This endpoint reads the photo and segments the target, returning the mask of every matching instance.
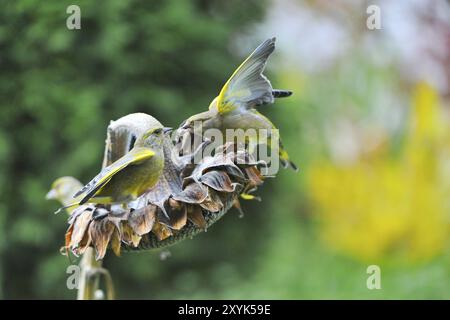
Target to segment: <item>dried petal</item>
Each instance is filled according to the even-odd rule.
[[[187,185],[182,192],[179,193],[172,196],[173,199],[181,202],[194,204],[203,202],[207,197],[208,196],[207,189],[207,188],[202,185],[194,182]]]
[[[120,256],[121,250],[121,240],[120,235],[118,229],[115,229],[112,235],[111,240],[111,248],[115,254],[116,256]]]
[[[186,206],[182,205],[184,206],[178,206],[172,209],[169,213],[169,220],[167,225],[173,229],[175,230],[179,230],[185,226],[187,221],[187,210]],[[177,201],[172,200],[175,202]]]
[[[134,211],[130,213],[128,221],[130,226],[134,230],[137,235],[141,236],[150,232],[154,225],[156,217],[156,213],[157,207],[154,205],[150,205]]]
[[[156,223],[153,228],[152,231],[157,237],[159,241],[161,241],[171,236],[172,235],[172,231],[168,227],[163,224],[159,223]]]
[[[66,232],[65,237],[65,246],[67,249],[70,245],[71,240],[74,227],[73,223],[72,226],[71,224]]]
[[[170,207],[171,207],[172,210],[180,210],[182,207],[181,203],[178,201],[172,198],[169,198],[168,202]]]
[[[231,180],[230,178],[225,172],[221,171],[210,171],[206,173],[200,178],[201,182],[206,185],[216,190],[217,191],[230,193],[235,191],[235,185],[233,185]]]
[[[224,166],[224,168],[229,175],[240,180],[240,181],[244,181],[246,180],[244,175],[240,169],[237,166],[233,164],[234,165],[230,165]]]
[[[123,222],[122,218],[120,218],[113,216],[109,216],[108,219],[109,222],[113,224],[117,231],[118,231],[120,239],[122,236],[122,222]]]
[[[72,247],[78,247],[84,236],[88,229],[89,224],[91,223],[92,215],[92,211],[83,211],[75,220],[73,226],[74,224],[74,226],[71,238],[70,245]]]
[[[263,183],[263,179],[264,179],[259,170],[255,167],[247,167],[249,168],[245,168],[245,172],[248,177],[251,184],[255,186],[261,185]]]
[[[86,211],[88,212],[91,211],[91,212],[95,210],[95,205],[91,204],[85,204],[83,205],[82,205],[73,210],[68,220],[68,224],[73,224],[77,219],[80,215]]]
[[[108,221],[109,220],[104,219],[99,221],[93,221],[90,225],[89,230],[89,234],[92,240],[92,242],[96,251],[96,260],[101,260],[104,256],[113,232],[114,232],[115,228],[113,224]]]
[[[201,207],[200,207],[196,205],[188,205],[187,208],[187,216],[189,220],[199,227],[205,229],[207,225],[207,224],[202,212]]]
[[[82,239],[78,244],[76,247],[71,247],[73,248],[72,252],[76,255],[81,255],[88,249],[91,244],[92,240],[88,231],[86,231]]]
[[[137,247],[139,244],[142,237],[136,234],[129,224],[128,223],[124,223],[122,230],[122,240],[126,243],[135,247]]]
[[[223,207],[224,206],[221,199],[220,198],[217,193],[211,189],[209,189],[208,192],[208,197],[201,203],[200,204],[201,207],[211,212],[216,212],[220,211]]]
[[[218,154],[213,157],[207,157],[203,158],[202,162],[196,166],[191,176],[186,178],[187,182],[191,182],[191,180],[198,181],[205,172],[215,168],[226,168],[230,167],[232,172],[237,175],[244,177],[242,173],[239,169],[233,162],[230,157],[223,154]]]

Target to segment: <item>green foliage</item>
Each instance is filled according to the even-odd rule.
[[[53,216],[57,204],[45,201],[44,196],[54,179],[63,175],[72,175],[86,182],[101,166],[106,128],[109,121],[133,112],[145,112],[151,114],[167,125],[176,126],[189,115],[204,109],[241,58],[229,51],[231,39],[262,17],[264,3],[259,1],[151,1],[76,1],[81,9],[81,30],[70,31],[66,27],[66,9],[72,1],[57,1],[45,3],[33,0],[23,0],[5,3],[0,13],[0,46],[1,58],[0,95],[2,103],[0,122],[0,233],[1,275],[3,294],[8,298],[75,298],[75,293],[65,289],[67,259],[59,254],[66,225],[64,215]],[[183,246],[178,250],[186,261],[180,264],[170,261],[162,263],[151,253],[119,259],[110,257],[105,264],[111,268],[119,286],[119,297],[159,297],[158,290],[164,286],[173,273],[181,273],[185,266],[198,269],[211,267],[211,262],[217,259],[213,253],[219,252],[210,240],[211,250],[205,250],[203,241]],[[223,227],[221,232],[215,232],[214,239],[229,236],[231,248],[240,244]],[[235,225],[241,230],[252,223],[252,219],[246,219],[245,224],[230,217],[229,228]],[[232,257],[232,251],[222,257]]]
[[[77,0],[81,10],[81,30],[69,31],[66,27],[66,8],[74,2],[65,0],[46,2],[35,0],[6,1],[0,12],[0,169],[0,298],[75,298],[76,294],[66,288],[66,268],[71,262],[59,253],[66,227],[66,215],[52,215],[58,204],[44,199],[52,181],[62,175],[71,175],[85,182],[100,170],[106,131],[109,121],[133,112],[147,112],[166,125],[175,127],[190,115],[203,111],[231,73],[252,46],[237,38],[250,33],[263,17],[267,5],[266,1],[177,0],[155,1],[120,0],[100,1]],[[262,110],[280,129],[285,146],[301,171],[297,174],[281,170],[276,179],[269,179],[258,192],[264,202],[243,202],[245,217],[241,220],[234,209],[206,232],[171,248],[171,257],[162,262],[157,251],[142,253],[123,253],[120,259],[109,253],[103,262],[115,281],[118,298],[270,298],[450,298],[448,286],[449,271],[448,246],[446,254],[427,263],[397,267],[373,261],[382,268],[382,290],[367,290],[366,285],[366,265],[337,254],[320,241],[317,232],[317,219],[306,178],[311,167],[326,156],[326,133],[330,134],[330,119],[343,116],[371,121],[370,112],[386,106],[385,94],[401,92],[404,85],[391,65],[385,68],[369,63],[367,55],[345,56],[334,66],[314,76],[303,74],[287,55],[281,59],[278,50],[271,59],[269,69],[277,72],[277,77],[270,76],[274,87],[294,90],[294,96]],[[287,39],[294,46],[300,45],[302,30],[288,30],[283,34],[272,34],[270,29],[263,38],[274,36]]]

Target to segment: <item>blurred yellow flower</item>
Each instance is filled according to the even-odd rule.
[[[361,157],[355,162],[344,166],[327,161],[313,165],[308,174],[308,181],[314,206],[320,223],[320,233],[325,242],[335,249],[358,259],[369,262],[379,259],[388,259],[392,261],[416,261],[428,259],[442,252],[448,241],[449,221],[449,154],[450,131],[443,118],[437,92],[426,83],[419,83],[415,89],[412,100],[412,110],[404,143],[399,154],[393,155],[389,153],[386,143],[377,150]]]

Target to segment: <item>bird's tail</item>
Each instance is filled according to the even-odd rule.
[[[280,143],[279,155],[280,161],[283,167],[286,168],[290,168],[295,171],[297,172],[299,170],[297,166],[291,161],[287,152],[281,144]]]
[[[291,96],[293,92],[289,90],[272,89],[272,96],[275,98],[283,98]]]

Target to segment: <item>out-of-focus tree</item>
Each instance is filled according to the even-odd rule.
[[[3,3],[0,15],[0,66],[1,70],[0,83],[1,110],[0,125],[0,220],[1,290],[7,298],[28,298],[75,297],[75,292],[67,291],[65,270],[69,262],[58,254],[66,225],[64,215],[54,217],[51,213],[56,204],[45,203],[44,196],[54,178],[64,175],[72,175],[86,181],[101,165],[106,128],[110,120],[138,111],[151,114],[167,125],[176,126],[189,115],[204,110],[240,58],[230,50],[230,44],[235,37],[263,16],[264,1],[128,1],[116,0],[101,2],[81,0],[75,3],[81,8],[81,30],[66,29],[67,7],[73,3],[69,1],[43,2],[34,0],[22,0]],[[178,275],[182,276],[180,261],[161,263],[155,255],[145,254],[139,256],[131,255],[125,259],[107,259],[106,263],[118,280],[119,297],[158,297],[158,290]],[[198,246],[187,245],[180,256],[188,260],[191,253],[196,253],[199,261],[205,261],[213,250],[204,251]],[[229,237],[231,249],[241,239]],[[215,267],[200,263],[200,268]],[[223,228],[222,237],[228,234]]]

